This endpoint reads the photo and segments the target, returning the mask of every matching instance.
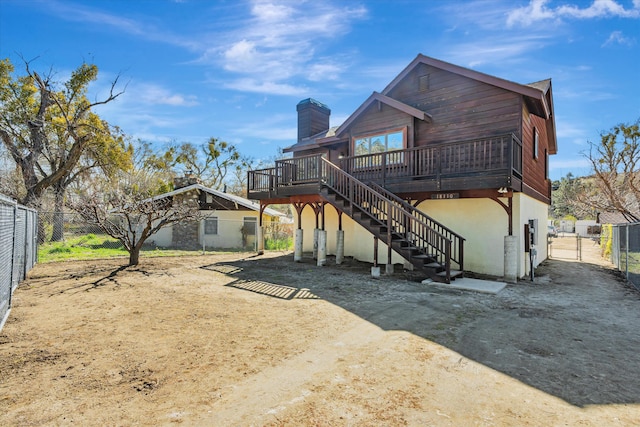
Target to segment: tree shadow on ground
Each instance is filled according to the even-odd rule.
[[[370,264],[347,259],[340,266],[330,257],[326,267],[318,267],[309,254],[300,263],[294,263],[291,255],[274,258],[256,258],[216,263],[201,267],[235,278],[228,286],[286,300],[294,299],[298,292],[333,303],[386,330],[403,330],[437,343],[533,387],[580,407],[597,404],[640,404],[640,359],[636,356],[640,345],[640,294],[607,269],[591,264],[553,260],[546,261],[538,268],[536,282],[524,281],[508,287],[496,295],[455,290],[441,286],[422,285],[416,273],[403,271],[376,279],[370,277]]]

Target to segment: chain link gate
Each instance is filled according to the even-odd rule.
[[[553,236],[548,236],[548,257],[556,259],[576,260],[581,261],[582,259],[582,240],[580,234],[566,233],[559,233],[557,237]]]

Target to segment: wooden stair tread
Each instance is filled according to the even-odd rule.
[[[422,267],[431,268],[444,268],[444,267],[441,263],[437,262],[434,262],[426,264]]]

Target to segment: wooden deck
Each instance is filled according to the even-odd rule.
[[[493,189],[503,187],[517,191],[522,191],[522,144],[514,134],[485,138],[360,156],[344,157],[338,167],[363,182],[373,182],[395,193],[428,192],[455,192],[467,190]],[[248,177],[248,194],[251,199],[264,200],[319,193],[324,177],[320,154],[276,161],[276,166],[272,168],[250,171]]]

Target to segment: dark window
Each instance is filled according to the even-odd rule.
[[[539,144],[539,137],[537,129],[534,126],[533,133],[533,158],[536,159],[538,158]]]
[[[205,219],[204,226],[204,231],[205,235],[217,235],[218,233],[218,218],[216,217],[213,217]]]
[[[257,218],[255,217],[244,217],[243,221],[244,223],[243,228],[245,229],[245,233],[248,235],[256,235]]]

